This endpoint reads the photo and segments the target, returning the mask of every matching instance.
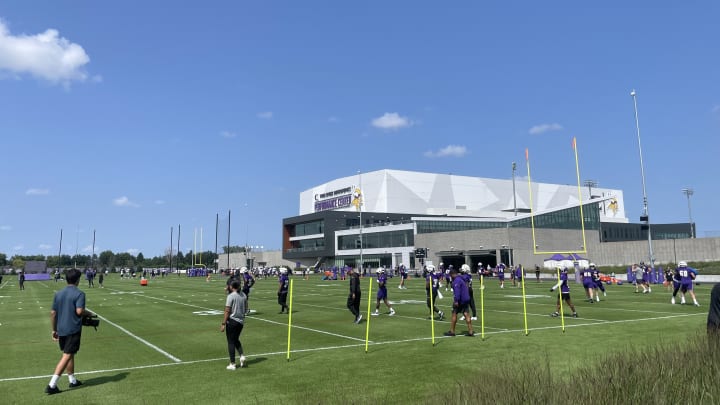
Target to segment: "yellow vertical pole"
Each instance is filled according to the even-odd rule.
[[[481,307],[481,337],[483,341],[484,339],[484,287],[484,276],[481,275],[480,280],[480,285]]]
[[[366,354],[368,352],[369,338],[369,332],[371,315],[371,301],[372,289],[373,279],[371,276],[369,279],[368,302],[367,316],[366,329],[366,339],[365,350]]]
[[[558,293],[558,297],[560,305],[560,313],[562,329],[562,332],[565,333],[564,313],[563,310],[562,289],[562,285],[560,277],[560,269],[558,268],[557,272],[558,282],[561,284],[558,288],[559,292]]]
[[[574,150],[576,167],[576,171],[578,190],[578,195],[580,207],[580,211],[581,225],[583,241],[583,252],[587,252],[587,249],[585,233],[585,227],[583,209],[581,188],[580,187],[580,183],[579,162],[577,148],[576,139],[577,138],[573,137],[572,145]],[[588,197],[592,199],[592,196]]]
[[[292,314],[293,292],[293,279],[290,280],[289,303],[288,329],[287,356],[287,361],[291,360],[290,359],[291,347],[291,336]]]
[[[433,290],[433,286],[432,273],[429,273],[426,280],[429,286],[429,294],[430,306],[429,313],[430,311],[431,329],[431,341],[434,348],[435,345],[434,319],[434,309]]]
[[[520,269],[522,277],[521,279],[522,289],[523,307],[524,319],[525,335],[527,336],[529,333],[528,328],[527,313],[526,300],[525,279],[526,273],[525,275],[524,267],[523,269],[521,265],[521,269]]]

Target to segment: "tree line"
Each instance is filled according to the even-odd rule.
[[[8,258],[8,254],[0,253],[0,268],[9,266],[15,269],[23,269],[26,261],[45,261],[50,269],[58,267],[64,268],[73,267],[82,269],[89,268],[104,270],[110,270],[124,268],[171,268],[171,259],[169,251],[165,255],[146,258],[141,251],[136,255],[126,252],[116,253],[110,250],[106,250],[94,255],[47,255],[15,255]],[[211,251],[198,252],[193,258],[193,251],[173,253],[172,258],[172,268],[186,269],[192,267],[194,262],[196,266],[200,264],[213,269],[218,255]]]

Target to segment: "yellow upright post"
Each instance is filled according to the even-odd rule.
[[[434,348],[435,343],[434,322],[434,309],[433,290],[432,273],[428,273],[426,280],[426,282],[429,287],[429,294],[430,306],[429,313],[430,311],[431,329],[431,341]]]
[[[481,308],[481,337],[483,341],[484,339],[484,277],[485,276],[481,275],[480,280],[480,286]]]
[[[558,288],[558,297],[560,305],[560,313],[562,329],[562,332],[565,333],[564,313],[563,309],[562,290],[562,285],[560,275],[560,270],[558,267],[557,271],[558,283],[559,281],[560,285]]]
[[[290,359],[291,347],[291,334],[292,314],[293,292],[293,281],[291,278],[290,282],[289,301],[288,328],[287,357],[287,361],[291,360]]]
[[[369,338],[369,332],[371,315],[371,301],[372,289],[373,279],[371,276],[369,280],[368,301],[367,317],[366,328],[366,339],[365,350],[366,354],[368,352]]]
[[[525,281],[525,277],[526,275],[524,269],[521,265],[521,270],[520,268],[521,273],[522,295],[523,303],[524,321],[525,333],[526,337],[529,334],[527,318],[526,298]]]

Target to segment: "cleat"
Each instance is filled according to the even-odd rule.
[[[389,316],[391,316],[395,315],[395,313],[394,309],[391,309],[389,313]]]
[[[359,314],[356,318],[354,322],[355,324],[359,324],[362,319],[362,314]]]
[[[439,311],[438,313],[439,317],[439,320],[443,320],[444,318],[444,313],[443,311]]]
[[[371,316],[379,316],[379,312],[378,311],[374,311],[376,312],[371,313]]]
[[[471,320],[477,320],[477,318],[478,317],[475,316],[471,317]]]
[[[598,294],[595,298],[596,301],[599,302],[600,302],[600,299]]]
[[[700,306],[698,302],[696,302],[698,301],[694,302],[694,306],[700,307],[698,306]]]
[[[236,365],[231,363],[232,364],[230,364],[225,368],[228,370],[236,370]]]
[[[571,315],[575,318],[578,318],[578,314],[576,312]]]
[[[57,386],[53,387],[51,387],[48,385],[45,389],[45,393],[49,395],[60,393],[61,391]]]
[[[73,383],[70,383],[69,386],[71,388],[75,388],[80,386],[84,384],[81,381],[77,380]]]
[[[605,296],[607,296],[606,292],[603,292],[603,296],[607,297]]]
[[[558,312],[554,312],[550,315],[553,317],[558,317],[559,315],[559,313]]]
[[[462,316],[458,319],[461,321],[465,320],[465,318],[466,317]]]
[[[469,332],[465,335],[469,337],[473,337],[475,336],[474,332]]]
[[[675,305],[674,304],[676,303],[675,298],[676,297],[672,297],[671,300],[671,304]]]
[[[453,332],[449,331],[444,333],[444,336],[453,337],[457,335]]]
[[[246,359],[244,355],[241,355],[239,358],[239,366],[240,368],[244,367],[244,366]]]

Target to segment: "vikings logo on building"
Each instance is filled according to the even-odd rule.
[[[614,216],[616,213],[617,215],[618,208],[619,210],[618,202],[616,198],[612,198],[614,199],[611,199],[609,204],[608,205],[608,209],[612,211]]]
[[[359,188],[355,188],[354,192],[352,194],[352,200],[351,204],[356,207],[356,211],[360,211],[362,204],[362,194],[360,189]]]

